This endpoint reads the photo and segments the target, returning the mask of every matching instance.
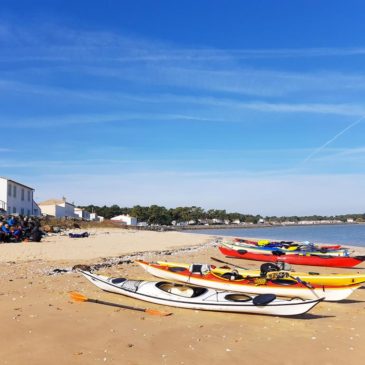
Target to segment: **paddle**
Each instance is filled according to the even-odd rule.
[[[171,315],[173,313],[163,312],[158,310],[138,307],[130,306],[114,303],[99,300],[95,299],[91,299],[79,293],[75,292],[70,292],[69,294],[71,298],[75,301],[84,302],[89,302],[93,303],[106,305],[120,308],[127,309],[144,312],[150,314],[150,315],[167,316]]]
[[[309,289],[311,290],[313,289],[312,285],[304,281],[303,281],[298,277],[296,277],[289,275],[289,277],[301,284],[305,286]]]
[[[236,265],[222,260],[212,257],[211,258],[212,260],[217,262],[229,265],[234,266],[241,269],[245,270],[249,270],[248,269],[241,266]]]

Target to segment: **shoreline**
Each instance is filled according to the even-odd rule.
[[[46,262],[88,262],[91,260],[110,260],[115,261],[124,257],[133,255],[160,254],[166,255],[193,250],[198,250],[208,246],[212,246],[222,239],[230,240],[234,236],[229,236],[213,234],[199,234],[187,232],[178,232],[170,231],[162,232],[134,230],[126,230],[122,228],[103,228],[94,230],[89,237],[73,239],[69,238],[67,234],[55,234],[47,236],[40,243],[32,242],[26,242],[14,244],[4,244],[0,245],[0,263],[13,262],[27,262],[40,260]],[[350,245],[343,245],[355,254],[365,254],[365,247]],[[263,238],[257,237],[250,237],[250,239],[259,240]],[[322,242],[318,244],[328,244],[330,243]]]
[[[173,227],[168,226],[166,227],[159,227],[159,228],[163,228],[167,230],[185,231],[186,230],[190,231],[197,230],[203,230],[236,229],[244,229],[271,228],[294,227],[302,227],[325,226],[334,226],[339,225],[337,226],[350,225],[364,225],[365,223],[350,223],[345,222],[341,223],[323,223],[301,224],[255,224],[241,225],[233,224],[225,225],[227,224],[215,225],[208,225],[210,226],[202,225],[197,225]],[[141,230],[145,229],[146,230],[154,230],[152,226],[152,229],[142,227]],[[156,229],[158,230],[158,226]]]

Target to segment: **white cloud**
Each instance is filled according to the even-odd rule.
[[[354,127],[362,121],[365,117],[365,115],[361,117],[352,122],[347,126],[339,132],[333,137],[327,141],[325,143],[315,150],[304,159],[303,163],[306,163],[316,155],[318,154],[337,139],[343,134],[347,132],[350,129]]]

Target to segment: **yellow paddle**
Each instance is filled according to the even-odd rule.
[[[93,303],[106,305],[120,308],[127,309],[144,312],[151,315],[162,316],[168,316],[173,314],[170,312],[164,312],[157,310],[153,309],[130,306],[114,303],[99,300],[95,299],[91,299],[82,294],[75,292],[70,292],[69,294],[72,300],[80,302],[89,302]]]

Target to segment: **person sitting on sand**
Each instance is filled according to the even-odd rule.
[[[16,242],[21,242],[22,240],[23,233],[22,228],[19,224],[18,226],[14,227],[13,226],[12,233],[12,237],[15,243]]]
[[[44,233],[40,228],[40,226],[37,222],[37,225],[36,223],[30,233],[29,237],[29,241],[38,242],[40,242]]]
[[[2,229],[3,223],[4,222],[0,221],[0,243],[6,242],[4,241],[5,239],[5,234]]]
[[[10,240],[11,233],[9,228],[9,224],[6,223],[1,226],[1,230],[3,234],[3,238],[2,236],[3,242],[9,242]]]
[[[14,217],[12,216],[10,216],[7,221],[7,223],[9,226],[10,227],[15,225],[16,223],[16,221]]]

